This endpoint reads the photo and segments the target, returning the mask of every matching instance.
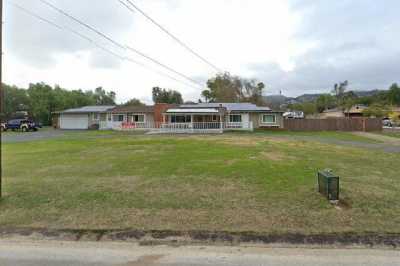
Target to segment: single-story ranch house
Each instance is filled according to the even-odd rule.
[[[205,133],[221,133],[226,130],[251,130],[264,127],[283,128],[283,112],[277,111],[273,111],[267,107],[263,107],[250,103],[205,103],[176,105],[159,103],[152,106],[88,106],[54,113],[55,126],[62,129],[87,129],[92,128],[122,130],[147,130],[157,132],[196,133],[200,132]]]
[[[85,106],[85,107],[69,109],[65,110],[61,112],[53,112],[53,127],[63,129],[83,129],[98,128],[100,121],[105,120],[107,115],[108,111],[116,107],[114,106]]]

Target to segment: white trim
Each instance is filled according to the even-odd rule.
[[[267,114],[268,113],[264,113],[260,114],[260,124],[269,125],[277,125],[277,118],[276,114],[271,113]],[[264,116],[273,116],[274,118],[274,122],[265,122],[264,120]]]
[[[126,116],[129,117],[133,118],[133,116],[143,116],[143,121],[129,121],[127,122],[140,123],[146,123],[146,114],[144,113],[130,113]]]
[[[112,116],[112,117],[111,121],[114,122],[126,122],[126,115],[124,114],[113,113]],[[114,116],[123,116],[123,120],[122,121],[116,120],[114,120]]]
[[[234,123],[242,123],[242,114],[238,113],[230,113],[229,115],[228,113],[228,117],[229,121],[227,122]],[[231,121],[231,116],[240,116],[240,121]]]

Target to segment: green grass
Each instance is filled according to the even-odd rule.
[[[308,141],[279,138],[279,133],[263,134],[230,134],[207,136],[149,136],[106,131],[93,131],[89,132],[70,133],[69,137],[42,141],[3,144],[3,171],[5,196],[0,205],[0,226],[109,229],[123,228],[188,230],[192,229],[213,230],[316,233],[327,232],[400,232],[399,169],[394,165],[400,165],[400,154],[386,153],[374,150],[360,149]],[[316,170],[330,168],[340,175],[342,188],[340,196],[345,204],[341,209],[333,208],[316,190]],[[348,138],[347,133],[339,138]]]
[[[268,136],[276,136],[280,137],[284,136],[289,137],[297,137],[312,138],[316,140],[320,139],[323,140],[350,141],[353,141],[367,143],[377,143],[378,141],[373,139],[355,134],[351,132],[327,131],[319,131],[315,132],[305,131],[278,131],[264,130],[260,129],[255,131],[256,135],[257,134]]]
[[[387,136],[396,138],[400,138],[400,131],[398,132],[383,132],[379,134],[381,134]]]

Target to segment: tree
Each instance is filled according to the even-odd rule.
[[[52,91],[52,87],[42,82],[41,83],[29,84],[29,89],[28,87],[27,93],[29,97],[29,113],[32,117],[46,125],[51,124],[51,112],[55,111],[55,107],[54,95]]]
[[[389,103],[389,104],[394,105],[400,105],[400,88],[397,83],[395,83],[391,85],[387,94],[387,99]]]
[[[114,92],[107,92],[100,88],[94,92],[89,90],[85,92],[81,90],[66,90],[57,85],[54,88],[42,82],[40,83],[30,84],[28,89],[19,88],[15,86],[10,86],[2,83],[2,94],[1,96],[4,101],[3,113],[1,113],[1,119],[6,120],[15,117],[17,111],[27,111],[29,116],[37,121],[41,122],[45,125],[49,125],[51,122],[52,112],[66,109],[79,107],[87,105],[104,104],[114,104],[115,94]]]
[[[206,103],[207,102],[208,102],[213,99],[211,93],[211,91],[209,90],[203,90],[201,94],[201,97],[203,97]]]
[[[363,115],[369,117],[375,117],[380,118],[387,117],[390,112],[390,109],[386,106],[381,104],[375,103],[374,103],[363,111]]]
[[[115,92],[111,91],[107,92],[101,87],[97,87],[99,88],[96,88],[94,93],[93,96],[95,100],[96,105],[115,105],[115,99],[116,95]]]
[[[1,116],[1,120],[5,120],[11,117],[15,112],[20,111],[25,111],[28,109],[29,99],[25,89],[21,89],[15,86],[11,86],[4,84],[2,84],[2,88],[1,92],[2,92],[1,98],[3,99],[3,112]]]
[[[347,80],[343,82],[341,82],[338,84],[334,84],[334,88],[333,91],[332,91],[336,98],[336,101],[337,105],[341,107],[343,103],[343,97],[346,90],[349,84]]]
[[[288,105],[288,108],[291,110],[299,111],[303,111],[305,115],[308,115],[317,113],[317,107],[316,103],[312,102],[308,102],[304,103],[300,103],[292,104]]]
[[[207,102],[251,102],[257,104],[263,104],[263,100],[262,95],[265,88],[264,83],[255,81],[254,79],[244,79],[237,76],[233,76],[228,73],[222,73],[224,74],[219,74],[212,78],[207,81],[207,85],[208,89],[202,91],[201,95],[205,100]]]
[[[318,112],[321,113],[326,110],[334,108],[336,106],[335,103],[335,97],[329,94],[323,94],[319,96],[316,101],[316,107]]]
[[[182,104],[183,100],[182,96],[179,92],[175,90],[171,90],[163,89],[159,87],[153,87],[152,90],[152,98],[154,103],[159,103],[178,104]]]
[[[123,104],[125,106],[144,106],[146,105],[139,100],[139,99],[134,98],[130,100]]]

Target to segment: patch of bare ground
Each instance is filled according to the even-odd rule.
[[[297,159],[293,156],[288,155],[278,151],[262,151],[261,153],[260,151],[258,158],[260,158],[272,161],[287,161],[293,160]]]

